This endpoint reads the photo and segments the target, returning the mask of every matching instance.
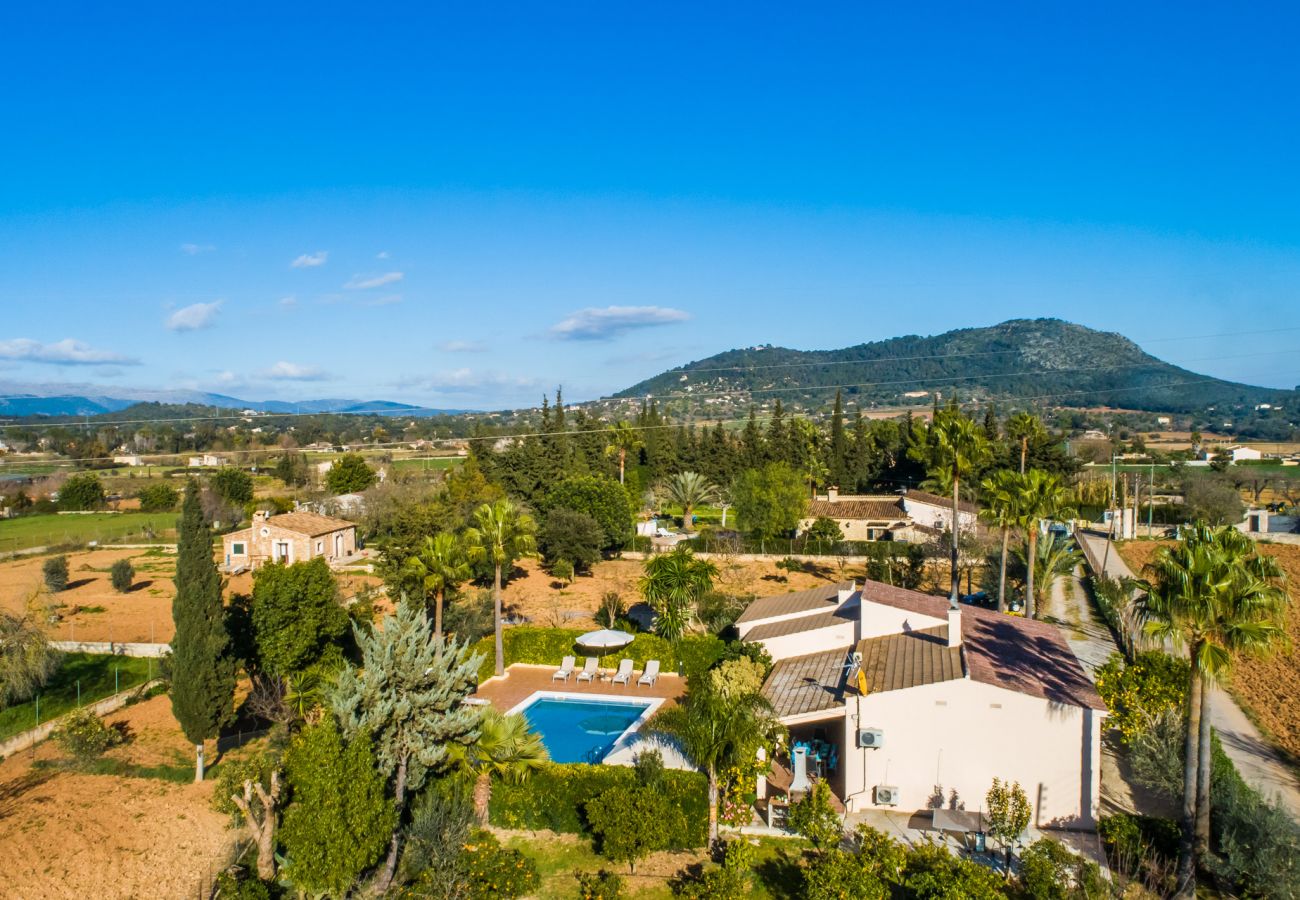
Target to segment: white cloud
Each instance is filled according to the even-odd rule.
[[[506,391],[535,388],[538,382],[532,378],[521,376],[515,376],[495,371],[477,371],[468,367],[463,367],[403,380],[396,385],[405,388],[419,388],[435,392],[468,394]]]
[[[670,324],[688,320],[691,316],[683,310],[657,306],[609,306],[601,308],[587,308],[574,313],[552,327],[549,331],[551,337],[558,340],[610,340],[633,330]]]
[[[218,300],[208,303],[195,303],[177,310],[168,317],[165,326],[168,330],[180,332],[197,330],[211,327],[214,323],[215,318],[224,301]]]
[[[289,265],[293,268],[310,268],[322,266],[327,262],[328,255],[328,251],[320,250],[313,254],[302,254],[295,258]]]
[[[0,360],[46,363],[56,365],[84,365],[91,366],[114,365],[138,365],[138,360],[108,351],[94,349],[82,341],[69,338],[56,342],[46,344],[27,338],[0,340]]]
[[[367,301],[365,305],[375,307],[393,305],[401,303],[403,298],[401,294],[393,294],[380,297]]]
[[[381,251],[376,254],[376,259],[384,260],[389,259],[391,255],[388,251]]]
[[[462,340],[445,340],[436,345],[440,351],[448,353],[477,353],[484,352],[488,349],[486,343],[482,341]]]
[[[330,376],[317,367],[307,366],[285,361],[280,361],[258,374],[265,378],[275,380],[300,381],[318,381],[327,380]]]
[[[180,245],[181,252],[192,256],[215,251],[216,247],[210,244],[184,243]]]
[[[298,301],[296,297],[291,295],[282,298],[278,301],[278,305],[283,308],[288,309],[294,308],[298,305]]]
[[[376,275],[365,276],[361,275],[355,275],[342,287],[349,290],[363,290],[376,288],[401,281],[405,273],[395,271]]]

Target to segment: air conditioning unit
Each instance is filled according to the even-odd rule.
[[[877,785],[874,789],[874,801],[876,805],[889,806],[897,806],[899,801],[899,788],[896,786]]]
[[[858,733],[858,744],[859,748],[868,749],[878,749],[883,746],[883,730],[879,729],[860,729]]]

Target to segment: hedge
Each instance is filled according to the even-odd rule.
[[[658,658],[663,672],[675,672],[680,664],[688,677],[703,673],[721,657],[725,643],[715,635],[690,635],[673,644],[653,634],[641,633],[626,647],[600,657],[602,667],[614,668],[622,658],[631,658],[637,668],[643,668],[646,661]],[[585,632],[579,630],[520,626],[505,629],[503,633],[504,664],[527,663],[559,666],[564,656],[573,655],[580,658],[591,654],[575,644],[575,640]],[[480,683],[495,674],[493,636],[487,636],[472,646],[473,651],[482,654],[484,659],[479,671]]]
[[[552,763],[545,765],[520,784],[497,781],[493,783],[490,810],[490,824],[502,828],[535,830],[546,829],[561,833],[589,834],[583,810],[584,805],[604,791],[616,787],[633,787],[636,783],[636,771],[624,766]],[[685,850],[703,847],[707,840],[708,812],[706,778],[700,773],[669,770],[664,773],[662,791],[669,801],[683,812],[688,830],[676,836],[670,850]]]

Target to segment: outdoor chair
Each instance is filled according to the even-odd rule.
[[[644,670],[637,682],[638,685],[646,685],[653,686],[655,683],[659,674],[660,666],[660,661],[656,659],[648,661]]]
[[[559,680],[567,682],[568,678],[574,673],[575,661],[575,656],[564,656],[562,662],[561,666],[553,675],[552,680]]]
[[[583,668],[577,675],[576,682],[590,681],[594,681],[597,674],[598,666],[598,658],[592,657],[586,657]]]
[[[629,684],[633,675],[633,660],[625,658],[620,661],[617,673],[611,679],[612,683],[617,684]]]

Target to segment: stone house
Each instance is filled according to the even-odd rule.
[[[332,565],[356,554],[356,527],[352,522],[311,512],[299,511],[271,516],[265,510],[254,513],[252,525],[248,528],[224,535],[222,565],[226,572],[246,568],[255,569],[268,562],[281,562],[288,564],[323,557]]]
[[[923,543],[935,539],[948,529],[952,515],[951,500],[924,491],[910,490],[897,494],[871,495],[842,495],[832,486],[826,494],[811,501],[807,516],[799,523],[798,532],[805,533],[819,517],[831,518],[839,525],[846,541],[866,541],[889,540]],[[961,527],[968,530],[977,524],[978,509],[974,504],[961,500],[958,510]]]

